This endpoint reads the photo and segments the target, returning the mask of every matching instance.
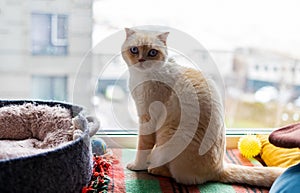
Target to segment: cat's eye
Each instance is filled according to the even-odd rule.
[[[155,57],[158,53],[158,51],[154,49],[152,49],[148,52],[148,56],[153,57]]]
[[[139,50],[138,51],[138,47],[131,47],[130,50],[131,53],[134,54],[138,54]]]

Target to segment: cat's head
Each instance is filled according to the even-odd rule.
[[[141,70],[153,69],[157,69],[161,67],[165,62],[167,58],[167,53],[166,40],[169,32],[163,32],[165,33],[140,30],[131,29],[129,28],[125,28],[126,34],[126,39],[122,47],[122,55],[128,66],[128,67],[132,67]]]

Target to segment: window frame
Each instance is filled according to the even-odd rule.
[[[98,137],[102,139],[106,142],[108,147],[113,148],[135,148],[137,147],[138,135],[136,131],[137,130],[128,130],[133,132],[125,132],[120,130],[112,131],[108,131],[104,129],[100,129],[96,134],[94,138]],[[226,148],[229,149],[235,149],[237,148],[240,137],[251,134],[252,135],[262,134],[263,135],[267,135],[269,134],[277,128],[226,128]]]

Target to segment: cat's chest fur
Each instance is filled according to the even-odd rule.
[[[184,67],[180,66],[175,63],[166,62],[162,67],[161,67],[157,69],[141,70],[134,68],[130,68],[129,70],[130,74],[129,83],[129,87],[131,92],[135,89],[137,89],[139,85],[145,84],[145,82],[159,82],[164,84],[172,88],[182,73]],[[145,89],[145,87],[142,88]]]
[[[130,69],[129,87],[133,98],[134,98],[137,107],[138,113],[140,116],[148,112],[148,110],[151,104],[158,101],[166,105],[170,100],[171,96],[174,95],[174,87],[180,76],[182,76],[183,67],[178,65],[174,63],[165,63],[162,67],[155,69],[148,70],[142,71],[134,68]]]

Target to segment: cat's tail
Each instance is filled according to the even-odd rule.
[[[232,164],[226,164],[223,171],[221,171],[219,177],[218,181],[226,183],[243,183],[256,186],[271,187],[273,183],[278,176],[283,173],[284,169],[283,168],[273,167],[256,167],[244,166]]]

